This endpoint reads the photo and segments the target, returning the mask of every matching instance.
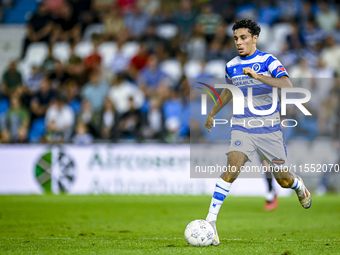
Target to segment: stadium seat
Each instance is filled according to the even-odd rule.
[[[161,63],[160,64],[160,68],[167,76],[171,78],[173,82],[175,82],[179,80],[181,78],[182,74],[182,69],[180,63],[176,60],[168,60]]]
[[[31,127],[29,134],[29,138],[28,138],[30,143],[35,143],[39,142],[42,136],[44,135],[45,131],[45,119],[43,118],[38,118],[33,121]]]
[[[25,80],[29,77],[31,70],[31,66],[36,63],[31,63],[24,61],[18,63],[18,70],[21,72],[23,80]]]
[[[70,47],[68,43],[66,42],[59,42],[54,45],[53,52],[54,57],[61,61],[61,62],[66,63],[64,62],[68,61],[70,54]]]
[[[211,75],[215,77],[216,78],[225,78],[225,71],[226,61],[222,60],[213,60],[208,62],[207,63],[205,69],[206,73]]]
[[[201,67],[199,61],[191,60],[185,64],[184,69],[185,76],[188,78],[195,78],[199,75]]]
[[[276,55],[280,53],[284,43],[286,40],[287,36],[291,33],[292,29],[292,26],[288,23],[280,23],[273,25],[273,26],[271,30],[271,38],[273,38],[272,44],[271,42],[266,49],[266,50],[274,55]]]
[[[258,45],[257,47],[263,51],[267,51],[268,41],[272,40],[272,31],[269,25],[267,24],[262,24],[264,23],[258,25],[262,26],[261,27],[261,31],[260,35],[258,39]]]
[[[138,51],[140,46],[139,45],[137,42],[129,42],[125,43],[122,49],[123,52],[127,54],[127,55],[131,57],[135,56]]]
[[[110,64],[115,55],[117,50],[117,46],[115,43],[111,42],[105,42],[100,45],[98,51],[99,49],[99,54],[102,56],[103,60],[103,64],[105,67],[109,67]]]
[[[92,35],[96,33],[101,34],[104,30],[105,26],[102,24],[93,24],[86,27],[86,28],[84,32],[83,40],[86,41],[91,41],[91,39]]]
[[[75,52],[79,57],[84,58],[91,54],[93,49],[93,45],[92,42],[86,41],[82,41],[76,45]]]
[[[48,46],[46,43],[42,42],[36,42],[38,43],[34,43],[30,44],[27,50],[27,53],[24,61],[31,64],[35,64],[40,66],[48,55]]]
[[[158,25],[156,29],[156,34],[160,37],[169,40],[173,38],[176,34],[178,31],[178,27],[176,25],[172,24],[160,24],[162,25]]]

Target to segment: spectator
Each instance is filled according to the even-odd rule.
[[[146,66],[141,72],[138,79],[138,84],[140,88],[147,97],[151,97],[156,94],[159,87],[166,84],[166,76],[160,69],[158,63],[158,59],[156,55],[152,55],[148,60],[147,68]]]
[[[55,90],[51,88],[51,81],[47,78],[45,76],[40,85],[40,89],[38,91],[33,97],[30,104],[30,107],[32,115],[32,119],[40,118],[45,117],[46,111],[47,109],[53,101],[56,95],[56,91]]]
[[[309,47],[314,48],[317,44],[322,43],[326,36],[326,34],[322,28],[318,27],[316,23],[314,18],[313,17],[309,19],[307,23],[307,27],[302,31],[302,37],[305,44]]]
[[[161,8],[161,1],[159,0],[139,0],[138,3],[138,4],[142,10],[146,11],[150,16],[154,15],[159,8]]]
[[[108,89],[109,91],[109,86],[106,81],[102,80],[100,80],[100,73],[96,72],[93,72],[90,76],[90,81],[87,83],[85,85],[81,92],[82,98],[89,101],[92,109],[94,112],[99,113],[102,111],[105,99],[107,95]]]
[[[128,111],[130,106],[129,103],[129,97],[133,97],[135,105],[135,107],[139,109],[143,106],[144,100],[144,95],[142,91],[136,86],[125,80],[122,74],[118,74],[116,78],[112,83],[112,85],[108,92],[108,97],[115,106],[116,110],[119,114],[122,114]]]
[[[117,0],[115,4],[116,4],[115,8],[117,8],[120,12],[125,14],[128,13],[134,9],[134,7],[137,3],[137,1],[135,0]]]
[[[192,8],[192,4],[190,0],[182,0],[181,3],[181,10],[175,14],[175,21],[179,29],[181,36],[185,38],[185,39],[189,39],[189,35],[190,36],[195,24],[196,14],[193,10]]]
[[[11,99],[11,107],[8,112],[7,119],[9,131],[11,139],[12,142],[19,143],[27,142],[28,135],[29,121],[30,117],[29,116],[29,112],[21,106],[20,99],[16,96],[12,96]]]
[[[71,78],[69,74],[65,71],[63,66],[60,60],[56,60],[54,68],[54,71],[49,74],[48,77],[51,80],[53,89],[54,88],[59,88],[61,84],[62,84],[66,81]]]
[[[296,23],[292,23],[292,29],[291,33],[287,36],[287,42],[288,50],[298,50],[302,48],[302,38],[298,27]]]
[[[43,71],[49,74],[53,72],[55,68],[55,64],[57,60],[53,55],[53,46],[51,45],[49,45],[48,52],[48,54],[41,67]]]
[[[149,56],[149,54],[147,49],[147,45],[143,43],[141,43],[140,46],[140,48],[136,55],[131,59],[130,66],[131,67],[130,74],[134,79],[138,76],[138,72],[143,68],[146,66]]]
[[[90,134],[96,138],[100,138],[100,130],[101,118],[100,113],[96,113],[92,110],[90,102],[86,100],[83,100],[82,103],[81,110],[78,116],[77,121],[78,123],[82,122],[86,124],[88,131],[89,129]]]
[[[76,133],[72,140],[74,144],[79,145],[89,145],[93,143],[93,137],[88,131],[86,124],[83,122],[79,122],[76,127]]]
[[[260,8],[257,22],[258,22],[261,24],[266,24],[270,26],[274,24],[279,18],[280,17],[280,13],[279,9],[275,4],[275,2],[272,2],[273,4],[268,0],[263,0]]]
[[[324,98],[327,98],[330,91],[333,88],[334,84],[334,79],[333,79],[335,75],[334,70],[331,68],[326,66],[324,61],[320,58],[319,59],[317,64],[317,68],[314,73],[315,81],[318,88],[316,99],[312,94],[314,102],[317,98],[321,103]]]
[[[107,13],[105,13],[102,19],[103,21],[104,27],[105,27],[103,32],[105,40],[119,40],[119,39],[122,35],[123,34],[129,34],[129,32],[128,31],[124,32],[125,28],[124,23],[124,18],[122,14],[116,7],[112,5]],[[126,36],[129,37],[129,36],[130,35]]]
[[[318,24],[327,34],[331,34],[335,28],[338,21],[338,16],[335,10],[330,10],[328,3],[324,2],[320,2],[319,7],[320,7],[319,11],[316,15],[316,19]]]
[[[71,107],[66,104],[66,99],[60,95],[56,96],[54,104],[47,109],[45,121],[46,125],[47,133],[51,134],[52,137],[61,137],[57,140],[69,142],[73,131],[73,127],[75,120],[75,116],[73,111]]]
[[[4,131],[3,129],[0,133],[0,143],[10,143],[11,141],[10,133],[6,128]]]
[[[118,115],[115,109],[114,105],[109,98],[105,99],[104,107],[101,118],[101,137],[107,139],[113,139],[114,141],[118,138],[117,136],[118,116]]]
[[[217,25],[215,34],[213,38],[213,41],[217,41],[222,45],[223,45],[229,41],[230,37],[227,35],[226,30],[226,24],[221,22]]]
[[[334,30],[332,34],[332,36],[336,42],[336,44],[340,44],[340,19],[339,19]],[[327,44],[327,41],[326,42]]]
[[[119,118],[119,137],[129,138],[133,138],[137,140],[137,141],[141,141],[142,139],[142,117],[143,119],[142,113],[140,109],[136,109],[133,97],[129,97],[129,110],[125,113]]]
[[[199,61],[200,66],[199,68],[199,72],[197,76],[194,78],[199,79],[208,79],[213,78],[213,76],[207,73],[206,70],[206,62],[204,60],[200,60],[202,61]]]
[[[137,5],[135,5],[130,12],[127,13],[124,18],[124,22],[125,26],[130,32],[133,39],[137,39],[141,37],[145,32],[147,28],[147,26],[149,22],[149,18],[147,14]]]
[[[210,43],[209,48],[207,55],[207,61],[214,60],[222,59],[222,44],[217,40],[215,40]]]
[[[94,34],[92,37],[93,46],[94,48],[92,53],[84,59],[84,62],[86,67],[89,72],[93,72],[93,71],[97,72],[101,70],[102,57],[101,56],[98,52],[98,48],[101,42],[101,39],[99,34]]]
[[[75,114],[78,114],[81,108],[81,99],[79,94],[79,88],[75,80],[69,79],[65,84],[62,91],[65,96],[67,104],[72,108]]]
[[[208,4],[207,4],[202,7],[202,12],[197,18],[197,23],[202,25],[203,27],[204,34],[207,41],[207,42],[211,42],[215,34],[216,28],[217,26],[222,20],[220,16],[220,15],[213,13],[212,7]]]
[[[206,40],[205,40],[203,32],[203,26],[199,24],[197,24],[194,28],[193,34],[191,38],[187,44],[187,50],[188,58],[191,60],[199,60],[204,59],[206,58],[207,46]]]
[[[320,110],[319,118],[319,122],[320,134],[323,135],[328,135],[333,133],[334,131],[334,123],[337,122],[337,118],[335,115],[339,102],[339,96],[336,90],[332,90],[325,99],[322,103]]]
[[[70,76],[73,79],[81,86],[85,84],[88,80],[88,74],[85,64],[81,58],[77,54],[76,56],[75,49],[76,45],[73,41],[70,45],[71,49],[71,52],[67,67],[66,66],[66,71]]]
[[[32,65],[31,70],[31,72],[27,79],[24,82],[24,87],[26,88],[26,92],[30,95],[32,95],[38,92],[41,83],[44,77],[44,75],[43,73],[38,66],[34,65]]]
[[[117,75],[118,73],[122,73],[127,71],[131,59],[129,55],[125,52],[123,50],[123,44],[119,42],[117,42],[117,50],[113,57],[111,62],[109,66],[110,71],[114,74]]]
[[[150,101],[150,105],[149,109],[147,113],[147,121],[148,125],[144,132],[144,136],[150,138],[154,139],[158,139],[163,142],[165,135],[165,122],[163,113],[162,108],[161,100],[157,97],[153,97]]]
[[[23,47],[21,54],[21,59],[22,59],[26,56],[26,52],[28,47],[31,43],[38,42],[43,42],[50,43],[51,41],[52,33],[54,28],[54,24],[49,12],[44,2],[43,2],[38,5],[36,13],[28,20],[27,25],[26,32],[26,36],[24,40]]]
[[[76,11],[78,14],[78,19],[81,26],[82,33],[86,28],[86,27],[93,23],[95,23],[99,21],[95,11],[94,12],[93,5],[93,1],[91,0],[69,0],[69,2],[72,6],[72,9]]]
[[[163,40],[156,34],[156,28],[154,24],[150,23],[148,26],[146,31],[144,35],[140,37],[140,42],[145,43],[149,52],[154,52],[156,48],[159,44],[164,44]]]
[[[308,63],[305,59],[301,58],[298,65],[293,66],[290,70],[290,78],[292,78],[292,83],[293,81],[294,86],[301,87],[308,89],[309,89],[311,85],[312,80],[313,76],[314,78],[313,71],[309,66]]]
[[[11,61],[8,68],[4,73],[2,79],[2,83],[1,92],[5,95],[9,97],[10,97],[15,93],[13,92],[17,92],[21,93],[23,88],[22,83],[22,78],[21,73],[17,70],[17,66],[15,61]]]
[[[331,37],[328,37],[326,41],[326,46],[321,53],[321,57],[327,67],[331,68],[338,74],[340,74],[340,46],[336,44],[335,40]]]
[[[55,19],[55,23],[57,24],[53,34],[53,42],[61,41],[65,41],[72,40],[76,43],[77,43],[81,41],[81,26],[79,21],[78,20],[77,14],[74,9],[69,3],[65,3],[61,9],[60,7],[59,17]]]

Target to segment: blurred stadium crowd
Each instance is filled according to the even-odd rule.
[[[263,29],[257,46],[260,50],[274,54],[288,70],[295,86],[307,88],[313,95],[307,106],[313,117],[300,116],[298,110],[291,108],[287,117],[298,119],[301,124],[295,129],[285,130],[286,141],[298,135],[312,141],[317,135],[338,137],[340,83],[336,78],[340,76],[340,31],[339,6],[336,2],[288,0],[268,1],[222,0],[205,1],[199,0],[166,1],[155,0],[47,0],[39,3],[36,10],[27,21],[27,32],[24,40],[20,59],[9,63],[8,68],[2,75],[0,102],[0,143],[34,143],[38,142],[87,144],[97,141],[114,141],[130,140],[140,142],[149,140],[169,143],[188,142],[190,137],[190,78],[224,78],[225,63],[237,55],[232,36],[231,26],[235,20],[247,17],[257,20]],[[204,133],[204,124],[200,123],[194,127]]]

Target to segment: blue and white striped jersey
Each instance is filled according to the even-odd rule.
[[[278,97],[277,107],[273,114],[261,116],[262,115],[257,115],[251,112],[248,107],[248,100],[247,96],[248,92],[248,87],[252,88],[253,95],[252,99],[254,108],[258,110],[265,110],[270,109],[273,103],[272,87],[243,74],[242,69],[248,66],[258,73],[266,76],[278,78],[284,76],[288,76],[287,72],[278,59],[273,56],[273,55],[256,50],[256,51],[253,55],[246,57],[237,56],[226,64],[226,77],[232,81],[233,85],[242,90],[245,100],[245,104],[244,115],[233,115],[232,122],[232,130],[238,130],[249,133],[254,133],[258,134],[274,132],[280,130],[281,130],[280,117],[280,106],[279,97]],[[268,119],[275,119],[275,121],[268,121]],[[252,120],[249,126],[249,120]],[[235,124],[240,122],[240,125]],[[255,126],[261,126],[259,127],[253,127]]]

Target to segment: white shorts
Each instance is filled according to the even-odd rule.
[[[251,134],[236,130],[231,131],[231,138],[229,147],[229,151],[227,154],[232,151],[238,151],[243,152],[247,157],[250,162],[256,151],[259,154],[261,161],[266,160],[271,166],[275,166],[282,167],[288,166],[287,157],[287,152],[285,144],[283,137],[282,131],[278,131],[270,133],[260,134]]]

